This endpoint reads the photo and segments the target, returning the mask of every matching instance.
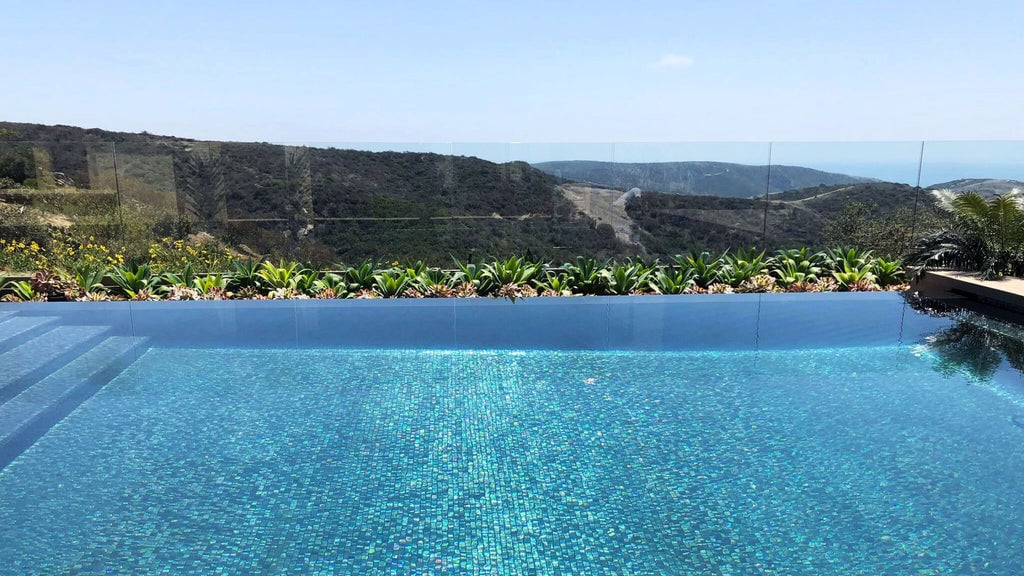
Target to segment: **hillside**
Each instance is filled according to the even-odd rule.
[[[767,167],[731,163],[698,161],[653,163],[626,163],[587,161],[538,162],[534,166],[548,173],[567,180],[626,190],[635,187],[648,191],[676,194],[703,195],[742,198],[751,198],[763,195],[766,191]],[[872,179],[820,171],[804,167],[772,165],[769,193],[826,185],[872,182]]]
[[[258,253],[284,252],[326,261],[353,261],[365,258],[422,259],[441,264],[451,263],[451,257],[470,258],[528,252],[557,260],[587,253],[601,257],[626,257],[636,250],[617,240],[613,229],[580,212],[556,187],[557,179],[520,162],[497,164],[476,158],[415,153],[376,153],[347,150],[279,146],[263,143],[205,142],[145,134],[130,134],[61,126],[0,123],[0,168],[6,158],[22,181],[12,183],[77,200],[87,193],[120,192],[119,197],[160,233],[183,228],[205,231]],[[102,232],[101,214],[72,219],[91,233]],[[25,202],[40,201],[41,194]]]
[[[820,186],[770,196],[767,208],[763,199],[749,199],[686,195],[646,193],[629,201],[625,209],[635,226],[638,239],[651,254],[663,256],[679,253],[683,247],[716,251],[747,246],[761,246],[770,250],[795,246],[826,247],[831,244],[852,243],[884,253],[900,253],[909,240],[915,196],[918,202],[918,232],[934,225],[943,216],[931,196],[924,191],[906,185],[886,183],[867,183],[854,185]],[[766,229],[766,242],[760,241]]]
[[[325,264],[369,259],[417,260],[448,266],[452,256],[470,260],[519,252],[560,262],[582,254],[597,257],[664,257],[692,250],[721,250],[745,246],[786,247],[854,242],[886,252],[902,249],[910,230],[909,219],[916,197],[922,219],[918,232],[939,216],[932,197],[908,186],[880,182],[821,184],[769,195],[766,239],[763,243],[766,199],[649,192],[636,194],[612,187],[569,182],[521,162],[498,164],[471,157],[280,146],[264,143],[204,142],[180,138],[58,126],[0,123],[0,236],[45,242],[53,228],[145,248],[155,238],[208,234],[247,254],[295,257]],[[686,163],[689,170],[719,170],[718,182],[750,182],[759,167],[719,163]],[[801,168],[773,167],[772,183],[844,177]]]
[[[986,196],[1009,193],[1013,188],[1024,193],[1024,182],[1016,180],[996,179],[986,179],[972,178],[970,179],[960,179],[928,186],[932,190],[948,190],[955,193],[960,193],[970,191],[975,191]]]

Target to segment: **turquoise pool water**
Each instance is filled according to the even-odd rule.
[[[151,348],[0,471],[0,574],[735,574],[1017,574],[1024,563],[1024,407],[1018,373],[1002,368],[981,372],[970,366],[978,357],[960,340],[944,347],[934,343],[744,351],[362,350],[269,348]]]

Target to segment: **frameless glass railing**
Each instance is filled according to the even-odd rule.
[[[36,251],[59,251],[65,258],[113,263],[159,257],[217,265],[217,250],[252,256],[294,259],[327,266],[341,262],[422,260],[435,265],[521,253],[558,263],[575,257],[665,259],[691,252],[852,245],[897,257],[906,252],[921,233],[941,227],[947,215],[938,204],[939,188],[949,194],[974,190],[986,195],[1010,193],[1024,182],[1024,142],[484,143],[323,143],[308,145],[194,141],[127,133],[118,141],[19,140],[8,135],[0,143],[0,236],[6,242],[0,267],[9,273],[31,270]],[[203,262],[187,248],[209,253]]]

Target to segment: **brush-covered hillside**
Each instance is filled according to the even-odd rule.
[[[677,252],[679,246],[701,246],[708,250],[717,251],[746,246],[760,246],[772,249],[798,246],[825,247],[831,245],[856,245],[882,253],[897,255],[906,250],[914,234],[935,227],[945,216],[927,191],[902,184],[882,183],[865,183],[849,185],[821,186],[771,195],[768,200],[687,195],[648,193],[630,199],[624,208],[635,227],[638,241],[653,255],[667,255]],[[917,219],[914,224],[915,202]]]
[[[816,186],[871,182],[873,179],[821,171],[797,166],[773,165],[769,173],[768,166],[761,166],[719,162],[695,161],[648,163],[630,163],[587,161],[556,161],[533,164],[539,169],[567,180],[626,190],[633,188],[664,193],[744,198],[751,198],[769,193],[779,192]]]
[[[286,253],[323,261],[374,259],[419,259],[449,265],[453,256],[461,259],[526,252],[556,260],[586,253],[601,257],[626,257],[638,249],[618,240],[610,226],[603,226],[581,211],[560,192],[555,178],[522,162],[498,164],[472,157],[296,147],[260,143],[204,142],[179,138],[35,124],[0,123],[0,187],[7,190],[0,201],[6,204],[6,234],[23,234],[35,225],[63,225],[93,233],[120,226],[150,227],[158,234],[207,233],[256,254]]]
[[[584,255],[600,258],[664,257],[685,252],[755,246],[774,248],[855,243],[896,254],[907,242],[915,201],[921,218],[940,217],[932,197],[908,186],[877,182],[819,185],[753,198],[649,192],[627,193],[633,181],[619,188],[567,181],[522,162],[498,164],[472,157],[419,153],[373,152],[236,142],[213,142],[70,127],[0,122],[0,238],[19,238],[44,244],[56,231],[80,238],[94,236],[143,255],[155,238],[211,239],[243,254],[292,258],[324,264],[376,260],[422,261],[443,266],[453,261],[525,254],[557,262]],[[841,176],[794,168],[785,181],[786,167],[773,167],[772,181],[787,185]],[[729,170],[733,175],[752,174],[761,168],[702,162],[702,170]]]

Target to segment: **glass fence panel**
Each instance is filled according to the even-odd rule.
[[[928,142],[924,144],[921,178],[925,191],[921,199],[918,219],[916,223],[918,240],[915,253],[932,256],[932,265],[981,272],[984,276],[1024,275],[1024,245],[1020,233],[1024,226],[1019,195],[1024,191],[1024,141],[951,141],[947,142]],[[982,200],[955,201],[968,193],[978,193]]]
[[[297,214],[302,215],[292,228],[299,233],[292,235],[297,249],[309,261],[357,263],[363,260],[392,261],[418,258],[418,247],[431,246],[432,238],[446,238],[453,201],[453,167],[449,144],[367,143],[333,143],[328,146],[289,147],[289,155],[301,154],[305,162],[298,171],[308,174],[308,199],[287,208],[287,217]],[[293,166],[290,179],[297,173]]]
[[[1004,194],[1016,188],[1024,192],[1024,141],[948,141],[944,142],[928,142],[924,144],[921,176],[922,186],[930,190],[945,189],[955,192],[974,190],[984,194]]]
[[[792,142],[773,144],[769,200],[767,204],[765,247],[771,250],[806,247],[816,250],[839,246],[854,246],[880,255],[899,256],[905,254],[912,242],[916,203],[920,196],[916,185],[921,147],[919,142],[844,143]]]
[[[621,143],[615,145],[612,163],[595,167],[601,170],[588,178],[597,185],[613,188],[623,194],[616,202],[622,202],[630,228],[624,240],[628,251],[651,258],[670,259],[678,255],[703,252],[720,253],[727,250],[761,245],[764,220],[763,195],[767,185],[769,152],[768,143]]]
[[[315,146],[139,139],[116,142],[40,142],[5,140],[0,143],[0,236],[48,251],[55,237],[65,235],[75,243],[60,248],[110,263],[149,259],[171,238],[255,258],[288,258],[324,266],[368,260],[406,263],[421,259],[435,266],[522,253],[559,263],[581,255],[602,258],[669,259],[679,254],[753,247],[768,249],[854,245],[881,255],[903,255],[921,234],[947,226],[948,214],[938,204],[938,188],[952,193],[976,190],[987,197],[1024,187],[1024,142],[929,142],[835,143],[363,143]],[[28,253],[3,260],[4,271],[37,266]]]
[[[6,241],[0,257],[0,272],[23,272],[39,269],[69,269],[87,259],[118,261],[115,245],[123,242],[120,202],[117,193],[113,146],[108,143],[56,142],[1,142],[0,147],[0,238]]]

